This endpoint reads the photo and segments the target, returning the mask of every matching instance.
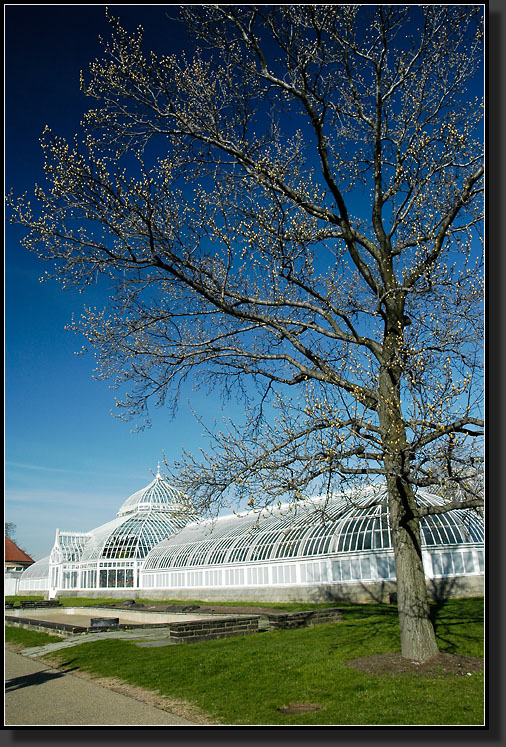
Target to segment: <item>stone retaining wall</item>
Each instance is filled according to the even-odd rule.
[[[85,627],[73,625],[65,623],[48,621],[36,620],[28,618],[19,618],[15,616],[11,616],[5,615],[5,621],[8,625],[41,632],[57,635],[64,637],[72,636],[86,633],[88,629]]]
[[[391,593],[396,592],[396,582],[387,580],[383,581],[345,584],[341,583],[315,585],[252,587],[185,588],[159,589],[109,589],[80,591],[74,590],[58,591],[58,598],[73,597],[99,598],[104,597],[123,599],[127,596],[132,599],[143,598],[162,601],[175,600],[196,600],[210,603],[224,601],[241,603],[254,602],[285,602],[382,603],[389,603]],[[479,596],[484,594],[484,578],[482,574],[449,578],[427,579],[427,588],[430,600]],[[37,592],[21,592],[27,595]]]
[[[6,615],[5,622],[10,625],[43,632],[57,634],[65,637],[80,634],[109,631],[163,628],[167,629],[170,638],[176,642],[193,642],[254,633],[259,632],[259,615],[248,616],[244,615],[224,618],[219,616],[213,619],[187,621],[153,624],[123,624],[100,627],[84,627],[58,621],[45,621]]]
[[[306,627],[329,622],[336,622],[342,620],[343,615],[342,610],[335,608],[318,610],[310,610],[286,613],[270,613],[267,615],[270,630],[281,629],[288,629]]]
[[[239,635],[244,635],[258,632],[259,628],[259,615],[245,616],[230,617],[226,619],[220,618],[209,620],[177,622],[171,622],[169,626],[171,639],[180,642],[193,642],[212,639],[222,638]]]
[[[168,628],[168,623],[124,624],[116,624],[100,626],[83,626],[57,621],[51,621],[34,619],[27,617],[21,617],[6,615],[5,622],[10,625],[27,629],[59,635],[65,637],[79,634],[114,631],[161,628]]]

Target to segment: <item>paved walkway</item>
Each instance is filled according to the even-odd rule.
[[[136,645],[143,646],[172,645],[179,645],[174,641],[170,639],[170,632],[169,628],[161,628],[145,629],[139,628],[137,629],[101,632],[73,635],[55,643],[51,643],[40,646],[23,649],[22,654],[30,658],[34,658],[42,656],[46,653],[83,643],[92,642],[101,639],[119,638],[124,640],[139,641]]]
[[[199,726],[190,721],[127,696],[105,688],[93,682],[50,667],[31,658],[43,654],[42,649],[53,650],[57,647],[76,644],[76,640],[68,639],[62,643],[36,649],[25,649],[21,655],[6,648],[5,656],[6,695],[5,700],[5,726],[33,726],[46,725],[57,726],[90,725],[120,726],[124,725],[179,726]],[[154,639],[151,645],[159,645],[161,639]],[[143,643],[149,643],[143,635]],[[105,634],[97,634],[94,639],[100,636]]]

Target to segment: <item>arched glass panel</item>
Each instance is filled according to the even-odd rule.
[[[168,567],[181,568],[228,565],[238,565],[287,559],[320,558],[358,552],[378,553],[380,577],[391,578],[394,572],[388,510],[385,492],[371,490],[361,497],[355,494],[352,500],[339,495],[335,498],[315,499],[299,505],[294,510],[284,507],[260,514],[243,514],[238,516],[218,518],[212,522],[193,522],[150,552],[143,567],[145,571]],[[423,544],[453,545],[483,537],[479,518],[460,510],[448,515],[426,516],[421,523]],[[343,562],[338,568],[341,580],[375,577],[375,564],[369,559]],[[423,492],[420,496],[420,505],[440,505],[442,499]]]

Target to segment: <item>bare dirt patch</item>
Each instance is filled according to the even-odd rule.
[[[365,673],[374,675],[391,674],[430,676],[471,676],[475,673],[483,670],[483,660],[475,657],[442,653],[423,663],[412,661],[398,652],[359,658],[346,662],[347,666],[351,667]]]
[[[23,644],[11,642],[5,642],[5,647],[15,653],[19,653],[25,649],[27,647]]]
[[[284,706],[278,707],[277,710],[282,713],[287,714],[296,714],[320,710],[321,706],[317,704],[306,703],[302,702],[294,702]]]

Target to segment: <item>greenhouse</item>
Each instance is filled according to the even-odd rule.
[[[115,519],[89,532],[72,532],[56,530],[55,542],[49,557],[31,566],[32,574],[22,574],[19,585],[19,591],[26,594],[30,590],[46,589],[51,597],[64,590],[75,591],[109,589],[138,589],[140,568],[150,550],[168,536],[179,530],[196,517],[189,504],[181,494],[163,480],[158,471],[154,480],[146,487],[130,496],[122,505]]]
[[[180,590],[191,588],[206,591],[206,598],[241,598],[247,589],[249,599],[289,599],[376,598],[395,588],[395,572],[385,488],[372,487],[355,496],[351,493],[330,498],[317,498],[258,513],[251,512],[202,522],[193,522],[155,547],[146,558],[141,571],[141,587],[151,590],[163,589]],[[421,519],[422,553],[426,576],[432,587],[448,586],[449,578],[455,590],[472,589],[479,593],[483,568],[483,520],[469,509],[449,512]],[[436,496],[421,491],[418,496],[419,505],[438,505],[443,502]]]
[[[184,497],[162,479],[159,471],[152,483],[126,500],[113,520],[88,533],[58,532],[50,557],[31,566],[21,578],[20,593],[45,588],[49,595],[127,596],[212,600],[353,600],[360,601],[385,600],[395,589],[395,573],[386,492],[384,486],[372,486],[360,492],[308,499],[299,503],[199,521]],[[442,514],[428,515],[421,520],[422,556],[429,590],[436,596],[444,589],[453,595],[482,594],[484,566],[483,550],[484,528],[482,517],[472,509],[461,509]],[[420,490],[416,497],[421,506],[441,505],[442,498]]]
[[[19,582],[18,591],[26,593],[26,591],[40,592],[41,591],[47,591],[49,587],[49,567],[50,557],[47,556],[35,562],[24,571]]]

